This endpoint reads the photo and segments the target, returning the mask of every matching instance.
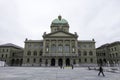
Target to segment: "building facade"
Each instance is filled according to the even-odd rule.
[[[0,46],[0,61],[4,61],[5,62],[5,66],[22,66],[23,54],[24,50],[23,52],[23,48],[13,44],[9,43],[1,45]]]
[[[99,65],[110,66],[118,66],[120,63],[120,42],[118,41],[115,42],[106,44],[105,44],[101,46],[96,49],[97,59],[97,61]]]
[[[50,26],[51,30],[51,32],[49,33],[44,32],[43,36],[43,40],[30,40],[26,39],[25,42],[24,52],[23,57],[23,62],[22,66],[62,66],[60,65],[66,66],[70,66],[72,63],[75,66],[93,66],[97,65],[97,61],[95,45],[95,41],[94,39],[90,40],[78,40],[78,36],[76,32],[74,34],[69,32],[69,29],[70,27],[67,21],[60,16],[58,16],[58,18],[53,20]]]

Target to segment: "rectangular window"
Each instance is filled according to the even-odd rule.
[[[7,59],[7,55],[6,53],[6,57]]]
[[[29,61],[29,57],[27,60],[27,63],[29,63],[30,59]]]
[[[57,46],[53,45],[51,47],[51,52],[55,53],[56,51],[56,47]]]
[[[63,47],[61,46],[58,47],[58,52],[62,52],[63,51]]]
[[[90,59],[91,63],[93,63],[93,59],[92,58]]]
[[[85,57],[84,61],[87,62],[87,59]]]
[[[64,47],[64,51],[67,53],[71,52],[70,51],[70,47],[68,45]]]

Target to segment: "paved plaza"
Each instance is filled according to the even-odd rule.
[[[105,77],[104,78],[101,74],[101,76],[97,76],[98,72],[97,70],[88,70],[88,68],[87,67],[83,68],[83,67],[71,69],[71,67],[66,67],[63,69],[58,68],[60,67],[0,67],[0,80],[120,80],[120,73],[119,71],[115,72],[113,72],[107,71],[103,73],[105,73]]]

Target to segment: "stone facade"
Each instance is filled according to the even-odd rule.
[[[118,41],[111,43],[105,44],[101,46],[96,49],[95,46],[95,41],[94,39],[90,40],[78,40],[78,36],[76,32],[74,34],[69,32],[69,29],[70,27],[67,21],[60,16],[58,16],[58,18],[53,20],[50,26],[51,30],[51,32],[49,33],[44,32],[43,36],[43,40],[28,40],[26,37],[24,49],[16,45],[10,43],[6,44],[0,45],[0,61],[4,61],[8,66],[68,66],[72,65],[77,66],[97,66],[98,63],[98,65],[107,66],[118,66],[120,63],[120,42]]]
[[[25,41],[25,45],[23,57],[23,66],[71,66],[69,65],[74,64],[74,66],[93,66],[97,65],[96,51],[95,46],[95,41],[94,39],[90,40],[78,40],[78,36],[76,32],[74,34],[69,32],[69,25],[67,21],[60,16],[58,16],[58,18],[53,20],[50,27],[51,27],[51,33],[46,33],[46,31],[43,35],[43,40],[30,40],[26,39]]]
[[[20,47],[16,45],[10,43],[6,44],[0,45],[0,61],[4,61],[5,62],[7,66],[21,66],[22,65],[23,55],[23,48]]]
[[[96,52],[97,51],[96,55],[97,53],[97,61],[99,65],[110,66],[117,66],[120,62],[119,63],[120,59],[120,42],[118,41],[117,40],[116,42],[105,44],[97,48]]]

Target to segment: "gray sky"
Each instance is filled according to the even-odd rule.
[[[13,43],[15,44],[23,47],[25,38],[31,39],[34,40],[39,40],[43,39],[42,36],[44,32],[50,33],[50,25],[53,19],[57,18],[58,16],[59,15],[60,15],[67,20],[70,26],[70,32],[72,33],[77,32],[77,33],[79,36],[78,40],[90,40],[93,38],[95,39],[96,43],[96,47],[97,47],[103,44],[112,42],[116,41],[120,41],[120,0],[0,0],[0,44],[9,43]]]

